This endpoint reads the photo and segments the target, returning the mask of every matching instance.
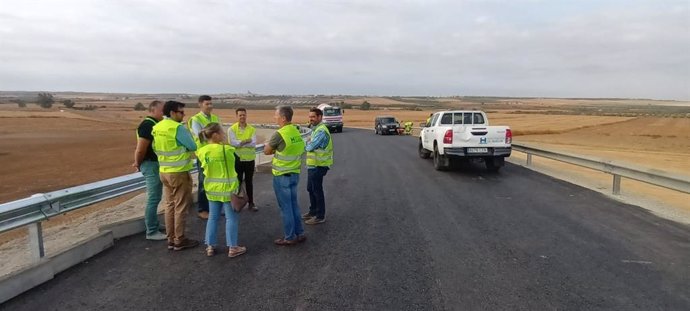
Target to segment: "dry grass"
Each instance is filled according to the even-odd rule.
[[[131,110],[137,102],[148,103],[151,98],[101,101],[94,99],[78,98],[78,105],[92,104],[102,108],[92,111],[60,110],[59,105],[49,110],[33,107],[20,109],[13,105],[0,105],[0,121],[4,125],[0,129],[0,159],[5,167],[0,175],[0,202],[26,197],[30,194],[55,190],[130,173],[135,140],[134,130],[146,113]],[[553,112],[562,108],[564,112],[580,105],[614,105],[618,104],[648,106],[648,101],[533,99],[487,100],[491,125],[507,125],[512,128],[516,142],[535,144],[551,149],[614,160],[635,166],[652,168],[690,176],[690,118],[632,117],[572,115],[558,115]],[[373,128],[373,120],[378,115],[391,115],[402,121],[413,121],[416,125],[426,119],[432,111],[416,111],[395,109],[402,105],[415,106],[414,99],[363,98],[344,101],[358,106],[365,99],[374,105],[391,109],[366,111],[347,109],[343,117],[347,127]],[[122,210],[113,206],[127,197],[123,197],[57,218],[46,224],[46,231],[72,243],[79,239],[75,237],[64,238],[60,229],[76,227],[78,223],[91,224],[94,215],[108,214],[103,222],[117,220],[119,216],[110,216],[109,210]],[[687,210],[688,195],[624,180],[623,191],[647,198],[648,204],[673,206]],[[538,159],[534,165],[541,165],[551,174],[563,173],[576,179],[594,180],[597,189],[603,189],[610,185],[610,176],[599,172],[583,172],[561,163]],[[274,123],[274,111],[249,109],[249,123]],[[478,98],[471,102],[458,99],[441,99],[441,103],[450,107],[467,107],[484,108],[478,103],[485,99]],[[233,109],[216,109],[215,113],[227,124],[236,121]],[[295,109],[294,123],[304,124],[308,123],[308,109]],[[0,244],[26,235],[24,229],[0,235]],[[654,103],[672,106],[687,106],[687,103],[670,101]],[[135,204],[126,215],[140,214],[140,203]],[[48,251],[58,250],[61,244],[53,242],[47,244]],[[18,241],[15,248],[24,252],[22,242]],[[187,118],[197,112],[187,108]],[[513,159],[525,159],[518,153],[514,153]],[[270,133],[261,133],[260,143]],[[526,109],[530,113],[515,113]]]
[[[20,109],[13,105],[0,105],[0,116],[4,125],[0,133],[0,145],[5,151],[0,156],[4,163],[10,163],[12,168],[1,173],[4,183],[2,200],[14,199],[28,194],[56,189],[131,172],[129,166],[134,145],[134,129],[147,112],[131,110],[137,102],[148,103],[151,99],[105,100],[79,98],[78,105],[92,104],[102,108],[94,111],[60,110],[59,105],[49,110],[34,107]],[[492,103],[508,103],[521,109],[529,107],[530,113],[515,113],[514,109],[495,110],[488,113],[492,125],[509,125],[517,141],[535,143],[572,152],[624,160],[638,165],[690,173],[686,159],[690,154],[689,140],[690,118],[638,118],[628,117],[549,114],[554,107],[565,106],[621,103],[617,100],[596,101],[592,100],[528,99],[524,100],[486,100]],[[412,121],[416,125],[426,120],[432,111],[401,110],[393,107],[389,109],[365,111],[346,108],[344,116],[345,125],[350,127],[373,128],[373,120],[378,115],[392,115],[400,121]],[[376,105],[391,106],[410,103],[415,98],[373,98],[347,99],[359,102],[366,100]],[[274,123],[274,111],[249,109],[249,123]],[[216,109],[215,113],[227,124],[235,121],[234,109]],[[308,124],[308,109],[295,109],[293,123]],[[438,99],[453,104],[465,103],[460,98]],[[624,101],[625,104],[649,104],[645,101]],[[196,113],[196,109],[187,107],[187,118]],[[85,156],[99,161],[82,161]],[[34,156],[27,158],[23,153],[30,152]],[[679,102],[660,102],[668,105]],[[26,146],[17,150],[16,145]],[[33,167],[26,171],[21,167]],[[73,172],[65,177],[65,171]]]

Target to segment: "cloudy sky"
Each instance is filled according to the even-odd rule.
[[[689,100],[690,96],[690,0],[567,0],[343,1],[264,1],[64,0],[58,1],[0,0],[0,90],[48,90],[53,91],[229,93],[250,91],[264,94],[439,95],[477,95],[565,97],[620,97]]]

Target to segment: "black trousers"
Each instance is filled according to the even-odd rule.
[[[244,162],[240,161],[239,157],[235,156],[235,169],[237,173],[237,177],[240,182],[244,182],[246,189],[248,197],[248,201],[250,204],[254,203],[253,194],[253,179],[255,168],[255,161],[246,161]]]

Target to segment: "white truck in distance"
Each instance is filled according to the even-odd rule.
[[[328,105],[329,104],[320,104],[317,108],[323,112],[323,117],[322,121],[328,128],[330,132],[342,132],[343,126],[343,112],[341,108]]]
[[[426,159],[432,156],[435,170],[445,170],[451,167],[451,162],[466,159],[482,159],[489,171],[498,171],[504,164],[505,157],[509,157],[511,153],[512,133],[508,126],[489,126],[486,114],[480,111],[442,111],[433,114],[428,124],[424,124],[421,131],[418,149],[419,157]]]

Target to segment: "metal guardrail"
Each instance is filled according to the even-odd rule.
[[[30,197],[6,203],[0,204],[0,233],[26,226],[29,230],[29,241],[32,258],[36,263],[45,256],[42,231],[42,222],[58,215],[145,188],[145,180],[141,173],[133,173],[122,176],[83,185],[64,189],[42,194],[35,194]],[[301,127],[302,137],[310,135],[312,129]],[[258,144],[255,150],[258,155],[263,154],[264,144]],[[262,128],[277,128],[277,126],[257,125]],[[261,156],[257,160],[257,164],[262,164]],[[195,173],[197,169],[193,169],[190,173]]]
[[[619,196],[621,188],[621,177],[623,177],[658,186],[673,190],[690,194],[690,177],[678,175],[654,169],[640,169],[624,165],[613,161],[584,156],[546,150],[525,144],[516,143],[512,143],[512,150],[527,154],[526,166],[532,166],[532,156],[534,155],[599,171],[611,174],[613,176],[612,187],[612,193]],[[421,127],[413,127],[413,133],[421,129]]]
[[[516,151],[525,153],[527,155],[526,166],[532,166],[532,156],[534,155],[591,169],[607,173],[613,175],[613,182],[612,191],[614,195],[619,195],[621,187],[621,177],[627,178],[666,188],[690,194],[690,177],[677,175],[654,169],[640,169],[616,163],[614,161],[598,159],[590,157],[559,152],[550,151],[523,144],[512,143],[512,149]]]

